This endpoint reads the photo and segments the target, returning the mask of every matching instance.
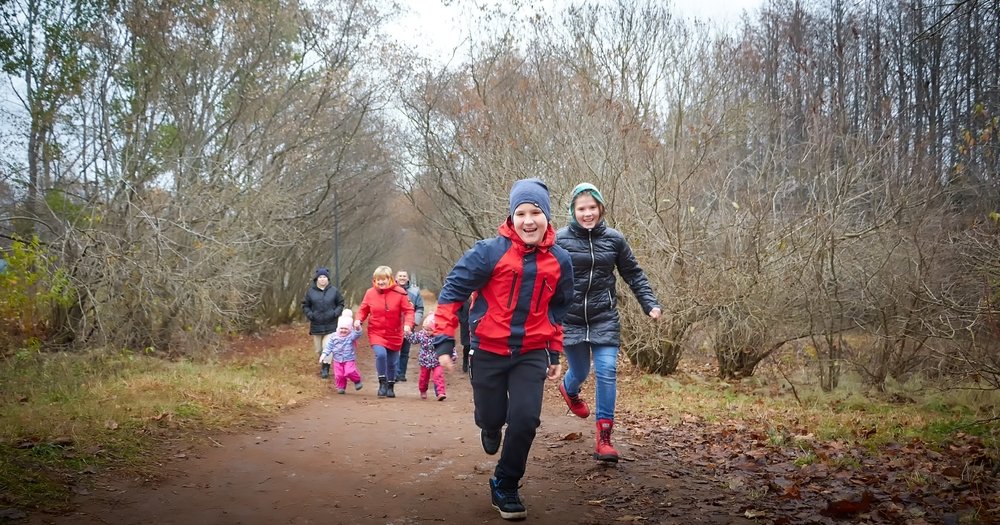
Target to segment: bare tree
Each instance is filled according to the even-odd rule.
[[[364,45],[383,15],[360,2],[345,2],[309,9],[293,1],[245,2],[237,0],[216,9],[195,2],[132,2],[105,17],[94,32],[95,74],[62,114],[60,138],[74,154],[52,164],[61,173],[56,189],[74,206],[56,210],[63,232],[55,245],[79,292],[79,301],[63,318],[63,327],[80,343],[182,351],[204,347],[218,334],[291,319],[298,314],[297,302],[315,265],[329,263],[334,218],[341,223],[345,262],[368,265],[374,247],[363,240],[383,225],[369,214],[370,193],[392,194],[395,178],[384,136],[393,134],[379,114],[385,97],[363,73],[372,66]]]

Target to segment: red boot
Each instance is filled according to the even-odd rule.
[[[560,381],[559,386],[559,390],[570,411],[574,414],[581,418],[587,418],[590,414],[589,409],[584,401],[579,398],[579,395],[569,395],[566,390],[564,384]]]
[[[614,449],[611,443],[611,435],[613,427],[613,420],[607,419],[601,419],[597,421],[596,446],[595,451],[593,455],[596,460],[614,463],[618,462],[619,458],[618,452]]]

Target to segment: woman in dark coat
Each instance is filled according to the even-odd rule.
[[[570,202],[570,224],[557,232],[556,243],[570,253],[574,272],[574,299],[564,320],[564,347],[568,368],[559,389],[570,410],[579,417],[586,418],[590,413],[589,407],[579,396],[580,387],[590,373],[590,363],[593,358],[596,383],[595,394],[597,427],[594,458],[600,461],[618,462],[618,454],[611,443],[616,397],[617,358],[620,345],[620,327],[615,296],[616,286],[615,269],[629,286],[646,314],[655,319],[659,318],[661,309],[645,275],[622,234],[604,223],[605,210],[603,196],[593,184],[583,183],[574,188]]]
[[[338,289],[330,284],[328,268],[321,267],[316,270],[312,285],[307,291],[302,302],[302,308],[305,315],[310,322],[310,332],[317,355],[321,353],[326,342],[326,338],[337,330],[338,319],[344,309],[345,303],[343,298]],[[329,376],[330,364],[321,364],[320,376],[325,379]]]

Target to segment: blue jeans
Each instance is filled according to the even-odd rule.
[[[399,350],[392,350],[380,345],[373,345],[371,349],[375,352],[376,362],[375,360],[377,375],[380,377],[385,377],[388,382],[395,382],[396,378],[396,372],[400,354]]]
[[[595,396],[595,416],[597,420],[604,419],[613,420],[616,400],[616,383],[618,347],[594,345],[586,342],[578,344],[567,346],[563,350],[568,364],[568,368],[563,381],[567,393],[576,396],[589,373],[592,355],[596,379]]]

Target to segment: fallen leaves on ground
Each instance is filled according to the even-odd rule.
[[[646,416],[619,411],[617,441],[626,445],[619,452],[633,460],[609,467],[582,456],[559,464],[564,474],[575,476],[577,485],[584,491],[590,513],[587,522],[636,521],[659,523],[681,522],[685,516],[715,515],[728,509],[731,523],[799,524],[870,523],[902,524],[937,523],[1000,523],[1000,487],[995,460],[988,455],[978,437],[959,434],[942,450],[933,450],[917,440],[873,450],[858,441],[821,441],[803,430],[775,443],[767,434],[740,421],[709,423],[694,415],[684,415],[675,423],[653,420]]]

